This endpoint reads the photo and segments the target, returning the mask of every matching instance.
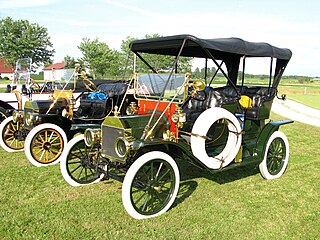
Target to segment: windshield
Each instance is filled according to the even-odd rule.
[[[22,58],[24,59],[19,59],[16,63],[15,75],[14,80],[14,84],[29,84],[30,78],[31,67],[32,63],[32,59],[30,58]]]
[[[60,73],[61,77],[57,80],[54,80],[55,89],[61,89],[65,87],[65,88],[71,90],[69,89],[74,89],[74,85],[75,69],[63,69],[62,73]]]
[[[181,74],[179,75],[171,75],[171,78],[169,73],[164,73],[160,74],[138,74],[137,77],[135,87],[135,93],[138,98],[158,99],[164,90],[163,100],[170,100],[177,94],[176,100],[183,99],[183,87],[185,80],[185,76]],[[166,84],[169,78],[169,81],[167,85]]]

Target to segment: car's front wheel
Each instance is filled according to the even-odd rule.
[[[60,161],[63,150],[67,142],[67,138],[66,134],[63,129],[58,126],[54,124],[49,123],[45,123],[37,126],[30,131],[26,138],[25,143],[25,153],[28,160],[34,165],[39,167],[44,166],[56,164]]]
[[[156,151],[152,151],[141,156],[131,165],[126,174],[123,182],[122,193],[123,204],[126,210],[132,218],[141,219],[148,218],[157,216],[167,211],[173,203],[177,195],[179,187],[180,177],[178,167],[173,158],[164,152]]]
[[[96,183],[102,180],[105,175],[100,169],[107,169],[106,165],[100,161],[97,147],[87,147],[84,141],[84,135],[82,134],[75,137],[67,144],[60,163],[60,167],[62,174],[63,178],[72,186],[78,186]]]
[[[25,131],[23,123],[17,122],[16,124],[13,120],[13,117],[11,116],[2,121],[0,125],[0,145],[5,151],[10,152],[15,152],[22,151],[24,147],[25,139],[26,132]]]

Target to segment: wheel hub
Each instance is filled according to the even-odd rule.
[[[153,188],[156,192],[160,193],[161,191],[161,186],[154,186]]]
[[[51,143],[47,142],[46,141],[43,145],[43,149],[48,150],[50,149],[51,145]]]
[[[25,131],[16,130],[13,134],[14,138],[20,141],[24,141],[27,135],[27,132]]]
[[[18,130],[13,132],[15,133],[13,134],[15,139],[17,139],[21,136],[21,132]]]
[[[81,159],[81,163],[82,167],[87,168],[93,168],[93,166],[92,165],[94,156],[90,154],[86,155],[88,156],[82,156]]]
[[[155,192],[160,193],[162,189],[161,186],[158,185],[156,180],[152,180],[147,186],[147,191],[150,193]]]

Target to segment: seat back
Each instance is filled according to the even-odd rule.
[[[276,89],[265,87],[260,87],[255,89],[254,94],[251,88],[251,97],[249,91],[247,93],[249,94],[246,94],[252,98],[252,107],[251,109],[247,109],[245,115],[247,119],[257,120],[261,120],[269,118],[273,100],[276,94]]]

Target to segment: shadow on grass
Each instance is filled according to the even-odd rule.
[[[172,207],[172,209],[189,197],[197,189],[198,183],[193,179],[201,178],[205,178],[209,180],[213,181],[219,184],[225,184],[231,182],[251,176],[258,174],[259,172],[258,166],[256,162],[243,166],[236,167],[231,169],[213,172],[203,169],[201,169],[193,165],[188,162],[179,160],[178,164],[180,173],[180,185],[178,194],[176,199]]]
[[[179,164],[180,175],[181,181],[185,181],[198,178],[205,178],[211,180],[220,184],[224,184],[248,177],[256,174],[260,172],[259,171],[257,162],[253,162],[249,164],[242,166],[237,166],[233,168],[220,170],[210,171],[206,169],[201,169],[197,167],[186,161],[179,160],[178,164]]]
[[[179,167],[180,177],[180,182],[178,194],[176,198],[172,207],[173,208],[177,206],[191,196],[198,186],[197,178],[205,178],[209,180],[213,181],[219,184],[225,184],[231,182],[251,176],[259,173],[257,162],[254,162],[244,166],[238,166],[234,168],[218,171],[212,172],[206,169],[201,169],[197,167],[187,161],[181,160],[176,160]],[[124,173],[118,173],[113,175],[110,179],[104,179],[103,183],[107,185],[111,184],[115,181],[123,182],[123,179],[125,175]],[[121,186],[116,188],[121,190]]]

